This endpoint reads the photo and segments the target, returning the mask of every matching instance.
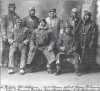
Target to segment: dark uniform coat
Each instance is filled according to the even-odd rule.
[[[69,21],[71,25],[73,28],[72,32],[74,36],[75,44],[78,50],[79,44],[79,34],[80,28],[82,21],[80,17],[78,16],[76,17],[70,17],[70,20]]]
[[[4,63],[5,60],[8,60],[7,58],[8,58],[8,55],[9,53],[8,53],[9,52],[9,47],[10,45],[9,45],[9,40],[12,40],[13,39],[14,26],[16,23],[18,18],[19,19],[19,16],[15,13],[11,15],[11,14],[9,14],[2,17],[2,20],[1,21],[2,48],[3,50],[2,50],[2,62]],[[6,56],[6,57],[5,57]],[[6,59],[5,59],[6,58]]]
[[[97,30],[96,29],[96,24],[94,22],[90,21],[89,22],[85,24],[83,23],[81,24],[80,33],[80,38],[81,48],[84,47],[88,47],[89,49],[89,44],[94,42],[94,38],[95,40]]]
[[[28,28],[28,29],[32,34],[32,30],[33,31],[38,27],[39,23],[39,18],[35,16],[33,17],[35,18],[31,18],[31,16],[28,16],[23,19],[24,25],[24,26]]]
[[[80,28],[79,39],[80,37],[79,42],[80,43],[79,46],[81,59],[83,63],[87,63],[87,65],[90,61],[90,63],[94,61],[96,59],[94,59],[96,55],[96,49],[97,45],[96,47],[97,43],[97,29],[96,24],[92,21],[88,21],[90,22],[85,23],[87,24],[83,23],[81,24]]]

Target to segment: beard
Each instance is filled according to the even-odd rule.
[[[31,18],[32,16],[32,18],[36,15],[31,13],[29,14]]]
[[[90,18],[86,19],[84,18],[83,22],[84,20],[84,24],[87,24],[90,20]]]

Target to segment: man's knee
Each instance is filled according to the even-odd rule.
[[[16,49],[16,47],[12,46],[10,46],[9,55],[10,56],[11,56],[15,53]]]

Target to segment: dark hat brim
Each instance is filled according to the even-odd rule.
[[[51,12],[56,13],[56,9],[50,9],[49,12]]]
[[[9,5],[8,8],[16,8],[16,6],[14,5]]]

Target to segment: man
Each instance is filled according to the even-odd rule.
[[[16,8],[15,3],[9,3],[8,10],[8,14],[4,16],[3,17],[1,23],[1,27],[2,41],[2,48],[3,46],[2,53],[2,62],[1,63],[7,66],[8,60],[6,59],[8,56],[9,46],[10,46],[12,42],[12,38],[13,36],[12,35],[14,31],[14,25],[16,24],[16,20],[20,18],[19,17],[16,13],[15,10]]]
[[[27,38],[28,35],[27,28],[23,26],[22,21],[23,20],[19,19],[15,27],[14,28],[13,41],[10,47],[9,54],[9,68],[8,73],[11,74],[15,72],[15,53],[18,49],[21,53],[21,54],[20,58],[21,56],[20,61],[20,68],[19,72],[22,74],[24,74],[25,71],[24,71],[26,64],[25,66],[26,62],[26,59],[27,45],[25,41],[26,41],[28,37]]]
[[[57,38],[58,36],[58,35],[62,26],[62,22],[60,18],[59,19],[56,13],[56,9],[50,9],[49,13],[47,14],[49,15],[46,19],[47,25],[48,23],[49,31],[50,29],[52,33],[53,32],[56,36]]]
[[[44,55],[47,61],[50,60],[50,61],[54,61],[55,57],[53,51],[52,50],[48,50],[50,45],[52,41],[50,40],[48,28],[47,21],[46,23],[45,19],[42,19],[40,22],[39,27],[38,25],[38,30],[37,28],[34,34],[33,32],[33,35],[31,39],[32,43],[31,41],[30,51],[29,49],[28,59],[30,62],[31,63],[34,58],[37,51],[38,51]],[[39,61],[39,65],[42,65],[40,64],[44,62],[41,58]],[[38,54],[38,58],[42,56]],[[52,52],[49,52],[50,51]]]
[[[98,41],[94,39],[96,39],[97,29],[96,24],[92,21],[91,17],[92,17],[91,13],[89,11],[85,10],[84,12],[83,21],[80,27],[81,27],[79,36],[80,40],[80,47],[81,53],[80,51],[81,57],[81,59],[83,63],[87,63],[88,65],[89,60],[86,60],[86,58],[88,58],[90,54],[89,51],[90,53],[90,49],[91,51],[94,47],[93,48],[95,41]]]
[[[31,47],[32,46],[31,43],[32,45],[31,41],[32,43],[31,39],[30,39],[35,30],[35,28],[36,30],[39,24],[39,19],[36,15],[35,17],[35,8],[33,6],[29,11],[29,16],[28,16],[23,19],[23,23],[25,27],[27,27],[29,32],[30,32],[29,36],[29,40],[28,38],[26,42],[28,44],[29,42],[29,47]],[[31,60],[29,60],[28,59],[27,64],[30,64],[31,62]],[[30,58],[32,58],[32,55],[30,55]],[[29,49],[30,49],[31,48],[29,48]]]
[[[29,16],[26,16],[23,20],[24,27],[25,25],[29,30],[31,33],[38,27],[39,23],[39,18],[35,15],[35,11],[36,11],[34,7],[32,7],[29,11]]]
[[[80,20],[80,13],[78,9],[77,8],[73,8],[71,12],[70,24],[74,27],[76,27]]]
[[[75,40],[74,42],[73,39],[72,29],[71,25],[67,24],[66,25],[64,28],[63,32],[59,34],[59,37],[56,43],[56,45],[58,50],[56,58],[56,75],[57,75],[61,74],[62,70],[61,64],[65,61],[66,61],[74,65],[75,71],[77,73],[79,73],[79,63],[80,59],[79,61],[79,56],[76,52],[75,44]]]
[[[74,38],[76,42],[75,44],[77,48],[78,53],[79,52],[78,48],[79,44],[79,35],[80,25],[82,21],[81,18],[79,10],[77,8],[73,8],[71,13],[72,15],[70,18],[69,23],[70,21],[70,23],[73,28],[72,32],[74,36]]]
[[[58,18],[56,13],[56,9],[50,9],[49,13],[47,14],[49,15],[46,19],[47,24],[48,24],[50,34],[49,32],[49,36],[50,36],[52,42],[51,43],[48,50],[51,51],[51,50],[54,51],[55,44],[59,34],[60,30],[62,26],[62,21]],[[48,59],[48,63],[47,68],[50,73],[51,73],[52,69],[51,71],[51,65],[53,62],[54,60],[55,62],[55,58],[53,61],[51,60],[52,56],[55,56],[53,52],[51,52],[52,55],[47,54],[50,56],[51,56],[49,60]]]

